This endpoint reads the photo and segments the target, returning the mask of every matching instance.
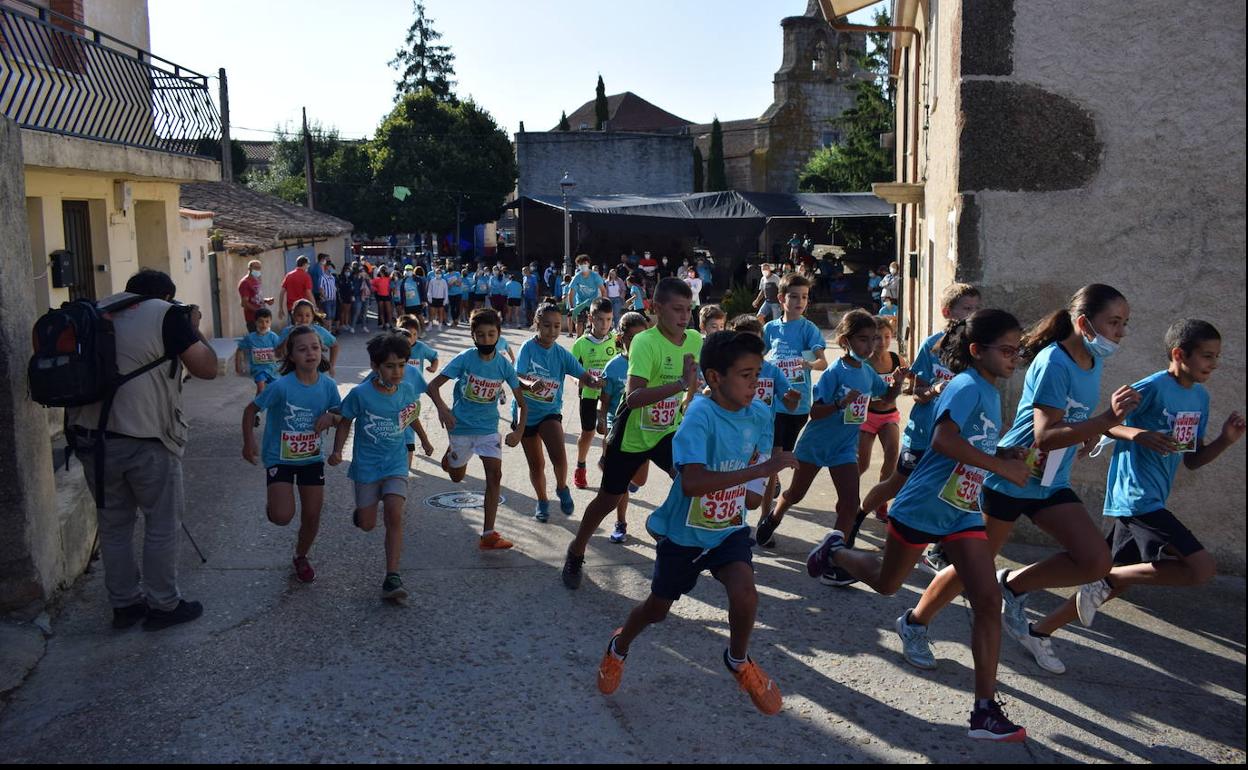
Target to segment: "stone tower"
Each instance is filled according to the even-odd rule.
[[[837,32],[824,20],[817,0],[810,0],[805,15],[784,18],[781,22],[783,33],[783,61],[774,78],[774,103],[759,119],[768,125],[765,190],[775,192],[796,192],[798,172],[817,149],[840,141],[840,133],[829,121],[853,106],[854,92],[849,86],[858,79],[871,76],[858,65],[857,57],[865,53],[867,44],[866,34],[861,32]]]

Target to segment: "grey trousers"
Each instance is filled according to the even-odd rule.
[[[180,522],[185,503],[181,459],[158,441],[110,437],[106,443],[104,487],[106,508],[96,510],[106,588],[113,608],[133,605],[145,599],[150,608],[167,611],[176,608],[181,598],[177,585],[177,571]],[[82,463],[88,484],[95,494],[95,451],[93,441],[79,438],[76,455]],[[134,553],[134,531],[138,509],[144,513],[143,561],[141,574]]]

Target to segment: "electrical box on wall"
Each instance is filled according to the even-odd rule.
[[[116,180],[113,185],[114,189],[114,209],[119,212],[127,212],[131,210],[133,206],[133,187],[130,182],[122,180]]]
[[[68,288],[75,285],[76,281],[74,261],[72,252],[65,250],[56,250],[49,255],[51,280],[53,288]]]

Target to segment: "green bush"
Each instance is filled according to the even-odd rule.
[[[740,284],[733,284],[725,293],[719,303],[730,320],[741,314],[756,314],[756,309],[752,306],[756,293],[750,291],[748,287]]]

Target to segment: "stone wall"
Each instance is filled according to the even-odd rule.
[[[1165,367],[1162,333],[1176,319],[1191,315],[1213,322],[1223,334],[1223,362],[1211,381],[1213,439],[1229,411],[1245,408],[1245,8],[1228,0],[1190,6],[1144,0],[1125,11],[1115,4],[962,3],[959,164],[958,277],[984,285],[988,304],[1008,308],[1026,322],[1062,305],[1081,284],[1104,281],[1122,290],[1133,306],[1129,338],[1106,366],[1102,402],[1114,388]],[[1243,573],[1245,548],[1245,450],[1242,442],[1204,470],[1179,472],[1170,506],[1217,556],[1222,569]],[[1103,460],[1078,463],[1074,485],[1093,512],[1100,510],[1107,466]],[[1011,382],[1008,401],[1016,401],[1023,377]]]
[[[515,134],[515,143],[519,176],[517,189],[520,196],[560,195],[559,180],[569,171],[577,182],[575,195],[690,193],[693,189],[693,139],[686,135],[621,132],[574,131],[570,132],[528,132]]]

